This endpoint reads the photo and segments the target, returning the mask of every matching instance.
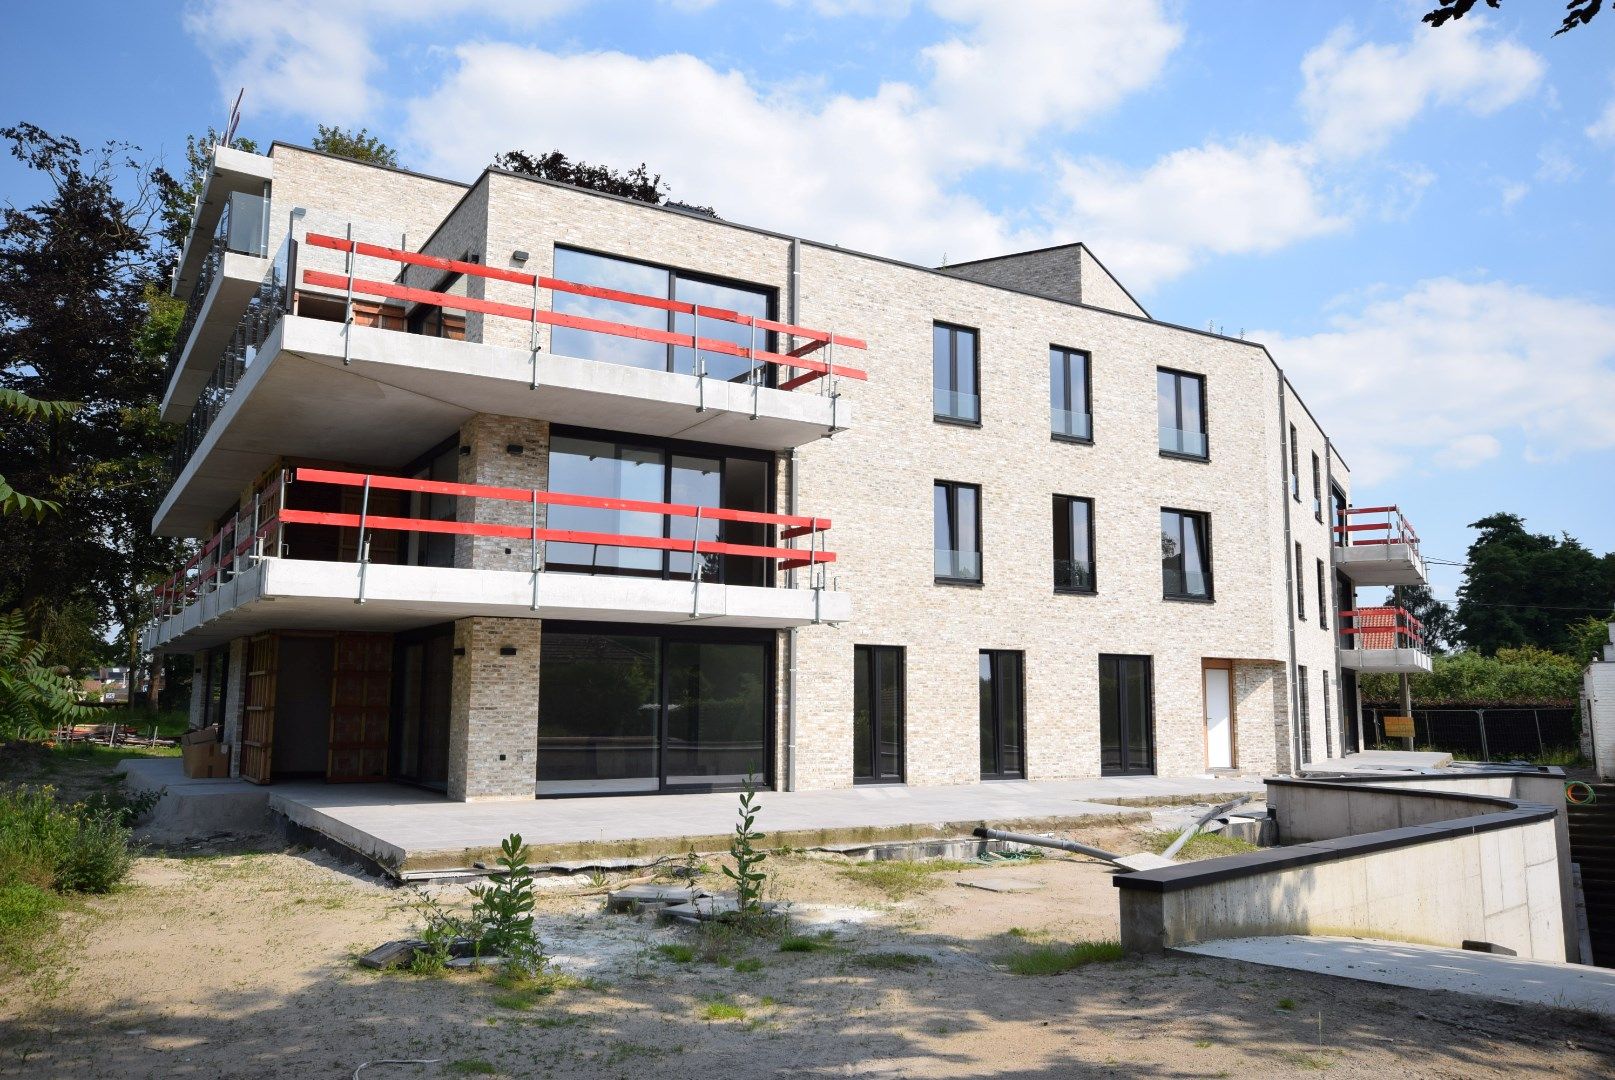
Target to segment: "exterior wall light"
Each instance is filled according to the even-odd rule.
[[[524,250],[518,249],[512,252],[511,257],[511,261],[517,264],[525,264],[530,257],[528,252]]]

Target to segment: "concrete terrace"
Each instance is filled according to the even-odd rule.
[[[451,802],[431,792],[395,784],[284,783],[261,788],[244,782],[186,780],[176,759],[141,759],[125,763],[132,787],[167,788],[169,806],[159,809],[159,827],[177,813],[190,823],[202,820],[239,821],[240,812],[197,808],[198,801],[258,806],[406,878],[461,870],[492,859],[502,838],[515,831],[531,846],[534,863],[598,863],[725,848],[737,818],[735,793],[613,796],[482,803]],[[1130,777],[1051,782],[1002,781],[942,787],[866,786],[827,791],[760,792],[757,827],[767,834],[765,846],[805,847],[968,837],[977,825],[1045,829],[1106,820],[1135,820],[1144,813],[1136,807],[1173,802],[1212,801],[1225,795],[1264,791],[1260,783],[1241,779]]]

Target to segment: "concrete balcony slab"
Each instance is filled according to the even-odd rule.
[[[251,299],[270,272],[270,258],[231,252],[225,252],[185,344],[161,405],[161,418],[168,423],[183,423],[212,374]]]
[[[355,326],[345,365],[343,324],[288,314],[282,319],[245,373],[158,510],[152,529],[159,535],[202,536],[245,487],[283,455],[343,462],[385,470],[403,465],[456,432],[471,416],[488,413],[732,446],[779,450],[811,442],[852,425],[852,406],[807,390],[783,391],[691,377],[545,353],[534,358],[525,350]]]
[[[396,632],[472,616],[668,624],[698,623],[704,626],[776,629],[847,620],[851,615],[851,595],[839,591],[726,585],[673,580],[540,572],[535,606],[534,576],[528,572],[371,564],[361,570],[358,563],[266,558],[199,598],[182,612],[164,619],[142,636],[145,648],[187,653],[267,630],[367,630]]]
[[[1334,567],[1358,586],[1422,585],[1428,583],[1424,561],[1415,544],[1395,543],[1334,546]]]
[[[1412,648],[1340,648],[1338,652],[1341,667],[1364,673],[1429,673],[1432,669],[1432,661],[1428,653]]]

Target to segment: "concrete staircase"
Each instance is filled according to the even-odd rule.
[[[1615,968],[1615,784],[1593,784],[1597,797],[1595,805],[1567,807],[1572,859],[1579,864],[1594,964]]]

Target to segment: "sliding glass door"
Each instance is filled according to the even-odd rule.
[[[1100,655],[1099,660],[1101,748],[1101,772],[1106,775],[1145,775],[1154,773],[1152,670],[1150,656]]]
[[[597,794],[738,788],[749,772],[762,787],[769,783],[773,647],[771,635],[720,631],[680,632],[641,627],[546,623],[541,647],[537,785],[539,795]]]
[[[901,783],[904,778],[904,720],[903,651],[900,647],[857,645],[854,649],[854,748],[853,775],[855,783]]]

